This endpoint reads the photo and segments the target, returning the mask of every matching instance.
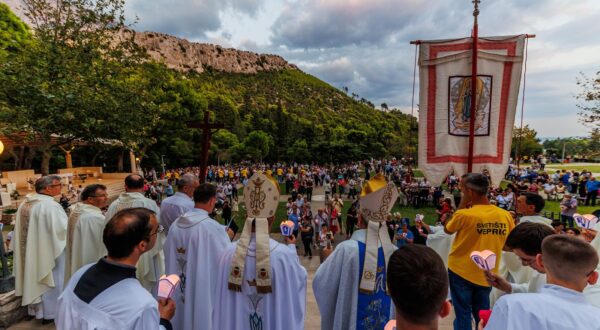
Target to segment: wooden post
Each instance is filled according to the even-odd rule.
[[[471,89],[470,119],[469,128],[469,138],[468,161],[467,173],[471,173],[473,169],[474,146],[475,130],[475,126],[477,107],[477,68],[478,46],[478,23],[477,18],[479,14],[478,3],[479,5],[480,0],[473,0],[474,6],[474,10],[473,14],[474,18],[473,34],[472,59]]]
[[[130,157],[131,169],[131,173],[138,173],[137,168],[137,164],[135,155],[133,151],[134,150],[130,150]]]
[[[202,150],[200,158],[201,164],[200,175],[199,179],[201,183],[205,183],[206,179],[208,160],[208,154],[210,147],[211,137],[213,132],[210,130],[215,129],[225,128],[223,124],[210,124],[210,112],[205,110],[204,115],[204,119],[202,123],[198,122],[188,122],[188,127],[191,128],[201,129],[203,132],[203,143]]]

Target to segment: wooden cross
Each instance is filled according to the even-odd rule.
[[[214,130],[224,128],[224,124],[218,124],[216,123],[210,124],[209,119],[210,119],[210,115],[209,111],[204,111],[204,118],[203,122],[188,122],[187,125],[188,128],[192,128],[201,129],[203,132],[203,145],[201,155],[201,163],[200,174],[199,178],[201,183],[205,183],[206,179],[208,158],[208,154],[210,146],[211,137]]]

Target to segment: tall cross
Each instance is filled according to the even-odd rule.
[[[203,132],[203,144],[202,148],[201,157],[200,179],[200,183],[204,183],[206,180],[207,167],[208,159],[208,154],[210,146],[211,138],[214,129],[219,129],[224,128],[224,125],[215,123],[211,124],[209,120],[210,119],[210,115],[209,111],[204,111],[204,118],[203,122],[194,121],[186,123],[188,128],[192,128],[201,129]]]

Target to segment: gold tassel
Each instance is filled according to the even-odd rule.
[[[234,283],[229,282],[228,285],[228,289],[234,291],[238,292],[242,292],[242,286]]]
[[[272,293],[272,287],[270,286],[257,286],[257,293],[263,294]]]

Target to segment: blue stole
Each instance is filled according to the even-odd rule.
[[[371,294],[361,293],[359,289],[358,298],[356,330],[378,330],[383,329],[390,319],[391,301],[391,297],[385,292],[386,274],[386,270],[385,259],[383,249],[379,246],[378,253],[376,284],[375,291]],[[359,274],[362,274],[363,271],[366,248],[366,244],[358,241],[359,251]]]

